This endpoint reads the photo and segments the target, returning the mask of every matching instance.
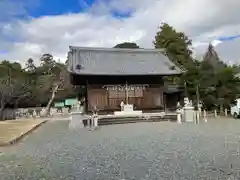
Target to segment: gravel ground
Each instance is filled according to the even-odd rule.
[[[68,121],[58,121],[50,122],[44,125],[28,137],[18,144],[11,147],[0,148],[0,179],[7,180],[23,179],[40,180],[73,180],[77,179],[82,180],[144,180],[159,180],[163,179],[170,180],[205,180],[236,179],[240,178],[240,120],[220,119],[216,119],[199,125],[191,124],[181,124],[167,122],[151,123],[144,123],[104,126],[95,131],[90,131],[87,129],[79,129],[69,130],[68,125]]]

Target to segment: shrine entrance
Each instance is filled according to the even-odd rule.
[[[108,102],[108,106],[115,107],[117,110],[119,107],[121,106],[119,106],[122,101],[126,104],[132,104],[136,107],[135,108],[143,106],[140,104],[142,103],[145,89],[149,87],[150,86],[146,84],[140,85],[128,85],[127,83],[124,85],[105,85],[101,87],[105,89],[106,89],[107,93]]]
[[[92,86],[88,88],[88,108],[89,110],[93,108],[96,105],[98,109],[103,110],[110,110],[114,111],[119,110],[121,109],[120,105],[123,100],[124,104],[129,104],[133,105],[135,110],[150,109],[155,109],[163,106],[163,95],[162,88],[158,86],[160,85],[137,84],[121,84],[117,85],[108,85],[96,86]]]

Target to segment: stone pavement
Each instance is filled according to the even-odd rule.
[[[178,124],[170,122],[144,123],[104,126],[95,131],[90,131],[87,129],[79,129],[69,130],[69,121],[55,121],[46,124],[15,146],[4,148],[0,148],[1,155],[0,156],[0,179],[7,180],[18,179],[31,180],[29,179],[74,180],[91,180],[96,179],[103,180],[156,180],[175,180],[199,180],[205,179],[218,180],[236,179],[240,178],[240,141],[239,134],[240,120],[218,118],[218,119],[210,119],[208,123],[201,123],[198,125],[191,123]]]

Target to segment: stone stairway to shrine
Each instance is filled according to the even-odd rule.
[[[144,114],[140,116],[120,116],[108,115],[102,116],[104,115],[99,115],[98,124],[99,126],[104,125],[121,124],[131,123],[148,122],[153,122],[170,121],[175,121],[177,120],[177,116],[175,113],[169,114],[161,115],[157,113],[153,114],[147,113],[149,114]],[[84,124],[86,124],[86,120],[83,121],[85,121]]]

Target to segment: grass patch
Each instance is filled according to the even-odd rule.
[[[6,121],[0,122],[0,145],[4,145],[11,144],[13,140],[14,141],[20,138],[33,129],[37,126],[44,122],[43,120],[36,120],[29,119],[25,120],[16,120]]]

